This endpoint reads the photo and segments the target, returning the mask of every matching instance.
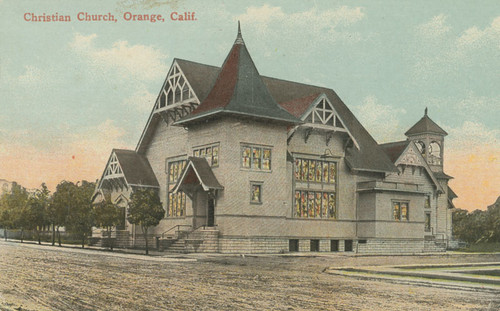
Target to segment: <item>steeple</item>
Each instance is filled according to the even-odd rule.
[[[434,172],[442,172],[443,167],[444,145],[444,137],[448,134],[428,116],[428,108],[426,107],[424,111],[424,116],[405,133],[409,140],[415,141],[415,144]]]
[[[429,118],[428,113],[428,108],[426,107],[424,111],[424,116],[404,134],[407,136],[411,136],[426,133],[431,133],[446,136],[447,132],[445,131],[438,125],[432,120]]]
[[[274,100],[262,79],[245,45],[242,37],[240,24],[238,21],[238,31],[236,39],[229,53],[224,62],[214,85],[205,99],[201,102],[199,106],[188,115],[177,121],[175,124],[185,124],[207,118],[217,114],[246,116],[255,119],[268,121],[272,120],[289,124],[300,124],[302,122],[283,108]]]
[[[244,45],[244,43],[241,32],[240,21],[238,21],[238,30],[237,37],[234,43],[235,45],[238,44]]]

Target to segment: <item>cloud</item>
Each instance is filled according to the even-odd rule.
[[[126,131],[122,128],[116,126],[114,121],[108,119],[99,125],[72,132],[71,128],[59,128],[57,134],[47,135],[43,131],[28,130],[16,131],[0,130],[0,170],[4,179],[18,182],[24,186],[30,188],[39,187],[42,182],[46,182],[52,190],[62,180],[78,181],[83,179],[91,181],[99,178],[104,168],[104,164],[108,157],[113,147],[124,148],[131,148],[130,143],[126,142],[124,138]],[[34,145],[34,141],[39,142]]]
[[[378,143],[392,141],[401,139],[401,135],[404,131],[400,125],[397,116],[406,113],[406,110],[402,108],[397,108],[387,105],[379,104],[377,98],[374,96],[366,96],[362,105],[354,106],[353,109],[360,122],[375,139]]]
[[[42,71],[38,68],[34,66],[24,66],[25,70],[25,72],[21,75],[17,77],[17,81],[24,84],[33,83],[37,83],[41,81],[42,79]]]
[[[420,25],[416,27],[416,31],[419,36],[426,38],[436,38],[442,36],[450,31],[451,27],[446,24],[447,17],[441,13],[440,15],[434,16],[431,20]]]
[[[242,22],[243,32],[249,30],[257,33],[270,42],[279,42],[282,37],[290,37],[289,43],[299,45],[297,48],[292,47],[291,50],[295,50],[299,52],[305,49],[309,54],[311,47],[320,45],[326,42],[356,42],[361,40],[361,33],[349,30],[349,26],[357,23],[363,19],[365,15],[362,8],[343,6],[333,9],[319,9],[315,7],[305,11],[291,13],[285,12],[282,7],[271,6],[266,4],[259,7],[254,6],[248,7],[245,13],[233,18]],[[265,46],[269,48],[268,55],[272,55],[274,46]],[[282,30],[278,34],[273,30],[278,28]]]
[[[133,107],[138,110],[146,112],[151,110],[155,101],[157,97],[157,94],[154,94],[148,91],[145,87],[141,87],[134,92],[130,97],[124,99],[123,104],[130,107]]]
[[[449,134],[445,141],[445,154],[444,163],[446,172],[456,178],[449,183],[459,197],[454,202],[456,207],[470,210],[479,209],[484,209],[495,201],[500,194],[500,152],[500,130],[488,128],[479,122],[465,121],[461,126],[453,128],[444,127]]]
[[[490,24],[482,29],[476,26],[472,26],[466,29],[458,35],[451,35],[452,29],[446,22],[446,16],[441,14],[416,27],[415,34],[416,38],[408,53],[409,61],[414,61],[413,72],[413,78],[418,83],[425,81],[432,83],[439,81],[443,78],[447,80],[457,79],[464,79],[464,76],[472,80],[486,76],[494,79],[498,76],[495,64],[490,61],[497,59],[500,48],[500,17],[495,17]]]
[[[70,46],[73,51],[83,56],[93,69],[104,72],[114,70],[120,79],[136,79],[140,81],[154,81],[163,78],[168,69],[165,61],[167,56],[155,47],[142,45],[131,45],[126,41],[117,41],[107,48],[98,48],[95,43],[97,36],[96,34],[84,35],[76,33]]]
[[[495,47],[500,49],[500,16],[494,19],[490,25],[486,27],[482,30],[475,26],[469,28],[462,33],[456,40],[456,44],[457,48],[466,49],[477,48],[489,44],[497,45]]]

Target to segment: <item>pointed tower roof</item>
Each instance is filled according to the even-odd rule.
[[[425,108],[424,116],[404,134],[407,136],[416,135],[416,134],[431,133],[446,136],[448,133],[445,131],[432,120],[428,117],[428,110],[429,109]]]
[[[174,123],[177,124],[185,124],[203,119],[216,114],[227,114],[253,117],[264,120],[271,120],[278,121],[290,124],[300,124],[302,122],[279,105],[271,95],[254,64],[246,47],[241,34],[241,30],[238,23],[238,34],[232,48],[229,53],[211,90],[207,96],[192,113]]]

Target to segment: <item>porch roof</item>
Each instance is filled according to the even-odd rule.
[[[174,193],[184,189],[188,185],[201,185],[204,191],[208,191],[213,189],[221,190],[225,188],[219,183],[206,159],[198,157],[189,157],[186,167],[174,187],[173,190]]]

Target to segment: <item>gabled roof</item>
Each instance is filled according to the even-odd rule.
[[[271,120],[283,122],[290,124],[300,124],[302,122],[280,106],[272,96],[264,83],[253,62],[241,36],[241,32],[239,31],[235,42],[224,63],[213,86],[205,99],[201,101],[200,105],[188,115],[175,122],[174,124],[184,124],[210,116],[217,114],[228,114],[255,117],[265,120]]]
[[[187,184],[193,185],[199,183],[202,187],[205,192],[211,189],[215,189],[222,190],[223,186],[219,183],[206,159],[207,158],[192,157],[188,157],[188,162],[182,174],[175,185],[173,189],[174,193],[184,188],[183,186]]]
[[[117,149],[113,149],[113,151],[117,157],[128,185],[141,186],[160,187],[149,162],[145,156],[137,154],[135,151],[131,150]]]
[[[420,152],[418,152],[418,149],[414,142],[410,140],[406,140],[408,141],[403,141],[387,143],[379,145],[383,151],[384,150],[391,159],[396,166],[404,159],[404,154],[413,150],[417,157],[420,160],[411,165],[416,165],[420,162],[425,169],[429,177],[436,187],[439,192],[444,193],[443,189],[439,183],[427,162]]]
[[[451,200],[455,198],[458,198],[457,194],[453,191],[451,187],[448,187],[448,198]]]
[[[396,161],[406,149],[410,142],[409,140],[404,140],[406,141],[401,141],[382,144],[380,144],[380,146],[389,157],[392,162],[395,163]]]
[[[444,136],[448,135],[446,131],[445,131],[438,125],[432,120],[428,117],[427,112],[427,107],[425,110],[424,116],[404,134],[408,136],[426,133],[430,133],[442,135]]]
[[[277,103],[291,114],[298,118],[304,114],[318,96],[324,93],[332,104],[347,128],[356,139],[360,147],[359,150],[355,148],[349,152],[346,156],[348,163],[352,169],[382,172],[397,172],[397,169],[376,142],[332,89],[279,79],[263,76],[262,80]],[[210,80],[220,72],[220,68],[184,60],[178,62],[189,81],[189,76],[201,76],[206,75],[207,79],[199,80],[200,83],[190,83],[195,92],[202,101],[203,95],[198,95],[198,91],[202,94],[214,84],[216,80]]]
[[[434,176],[435,174],[436,178],[441,179],[453,179],[453,177],[449,175],[446,174],[446,173],[439,171],[438,172],[434,172]]]

